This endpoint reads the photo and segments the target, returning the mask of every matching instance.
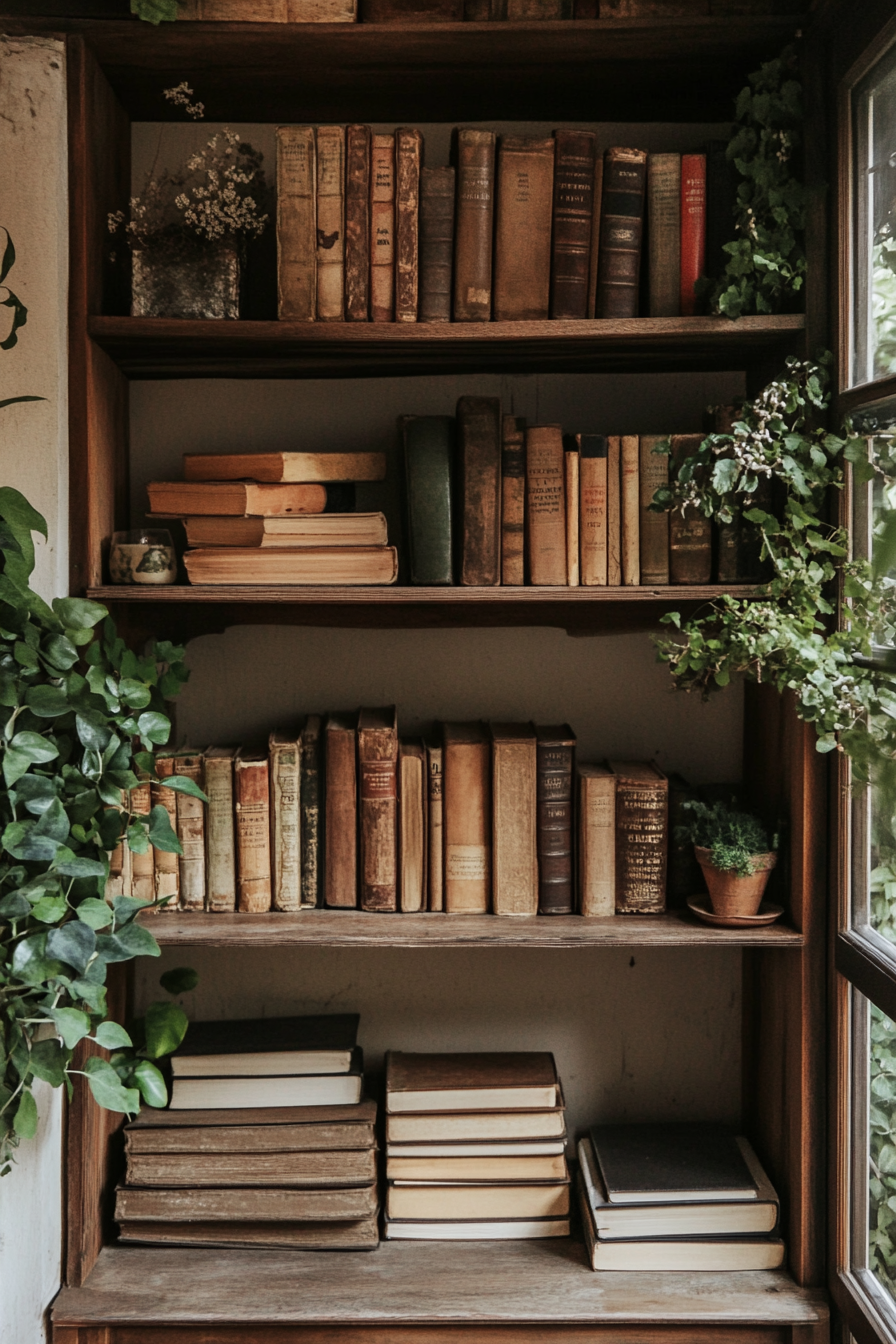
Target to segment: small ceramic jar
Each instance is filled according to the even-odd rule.
[[[145,584],[154,585],[175,583],[177,578],[177,559],[170,532],[161,530],[137,530],[113,533],[109,563],[111,581],[115,584]]]

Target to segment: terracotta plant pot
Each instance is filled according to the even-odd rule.
[[[777,854],[770,852],[751,856],[752,874],[744,878],[732,872],[719,870],[711,863],[711,850],[695,845],[695,855],[704,875],[714,913],[722,917],[735,917],[752,916],[758,913],[771,871],[776,866]]]

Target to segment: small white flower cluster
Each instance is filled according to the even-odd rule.
[[[187,164],[188,170],[205,178],[177,196],[174,203],[183,214],[184,221],[192,231],[209,241],[216,241],[231,233],[257,237],[262,232],[268,217],[260,214],[255,199],[247,192],[240,192],[239,188],[252,187],[257,179],[257,167],[236,134],[225,127],[221,136],[215,135],[208,142],[204,150],[192,156]],[[224,143],[219,150],[219,139]]]
[[[182,106],[188,115],[196,119],[204,118],[205,106],[201,101],[191,102],[190,98],[194,97],[194,90],[184,81],[177,86],[163,90],[163,96],[170,102],[178,106]]]

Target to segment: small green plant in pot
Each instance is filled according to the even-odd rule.
[[[734,810],[721,801],[711,806],[696,800],[684,804],[684,810],[691,813],[689,821],[676,828],[676,839],[681,843],[693,843],[697,860],[704,874],[714,913],[724,918],[749,917],[758,914],[771,871],[777,862],[777,835],[770,840],[760,820],[750,813]]]

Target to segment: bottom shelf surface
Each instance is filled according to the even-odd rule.
[[[591,1272],[583,1245],[572,1238],[546,1241],[470,1243],[383,1243],[373,1252],[304,1252],[106,1247],[82,1287],[62,1289],[53,1309],[53,1327],[154,1326],[276,1325],[365,1327],[430,1325],[639,1325],[798,1326],[811,1338],[828,1317],[825,1295],[818,1289],[800,1289],[784,1271],[725,1273],[651,1273]]]

